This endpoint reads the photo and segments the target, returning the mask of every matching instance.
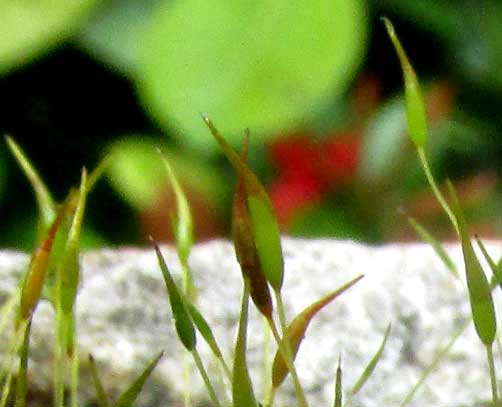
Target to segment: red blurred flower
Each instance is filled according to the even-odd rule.
[[[349,181],[355,172],[358,159],[358,139],[356,135],[348,133],[343,135],[335,134],[318,142],[310,136],[298,134],[283,138],[270,145],[271,160],[278,171],[278,178],[268,189],[278,217],[279,223],[283,229],[288,227],[293,219],[302,211],[320,201],[327,192],[332,190],[336,187]]]

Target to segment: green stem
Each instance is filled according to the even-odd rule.
[[[493,351],[492,346],[491,344],[486,346],[487,356],[489,366],[489,370],[491,383],[491,387],[493,403],[494,406],[499,406],[498,397],[497,383],[494,362]]]
[[[431,171],[426,157],[424,147],[418,147],[417,150],[421,163],[428,181],[432,189],[434,194],[442,207],[448,216],[458,235],[459,232],[456,218],[439,189],[435,181]]]
[[[201,375],[212,402],[215,407],[221,407],[221,405],[216,394],[201,360],[200,355],[195,347],[191,352],[194,359],[196,365]]]
[[[294,364],[293,353],[289,341],[287,340],[282,341],[275,325],[272,319],[269,319],[269,324],[280,351],[285,361],[292,378],[296,395],[300,407],[308,407],[308,405],[305,394],[299,380]],[[281,329],[284,339],[287,334],[287,327],[283,303],[279,290],[274,290]],[[281,345],[283,342],[284,346]]]

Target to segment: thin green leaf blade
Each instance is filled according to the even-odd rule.
[[[404,78],[405,86],[405,93],[406,113],[408,129],[409,134],[412,140],[419,149],[427,143],[428,133],[427,120],[425,107],[419,83],[415,72],[402,46],[390,20],[384,17],[383,20],[385,24],[387,32],[392,42],[398,56],[401,66]]]
[[[489,254],[485,246],[477,235],[475,238],[482,253],[491,269],[497,283],[502,290],[502,264],[499,260],[499,263],[495,263],[491,256]]]
[[[60,285],[59,289],[60,297],[60,304],[64,313],[69,314],[72,312],[76,297],[80,280],[80,267],[79,262],[80,242],[80,238],[86,203],[88,187],[87,186],[87,172],[84,167],[82,172],[80,188],[76,200],[76,207],[72,222],[61,261],[59,271]]]
[[[36,199],[40,216],[39,223],[40,233],[44,233],[50,226],[56,217],[57,210],[53,199],[48,189],[38,173],[26,155],[16,142],[10,136],[5,136],[6,141],[9,149],[29,181],[35,194]]]
[[[415,230],[422,240],[427,243],[431,246],[447,268],[454,277],[458,279],[459,275],[454,263],[439,241],[422,225],[411,216],[408,220],[410,224]]]
[[[36,307],[40,299],[45,281],[51,255],[54,239],[63,219],[64,211],[64,207],[48,231],[45,238],[33,254],[29,266],[27,275],[25,279],[21,290],[20,309],[20,316],[24,321],[29,318]]]
[[[246,357],[247,334],[248,314],[249,292],[249,282],[245,280],[240,317],[238,332],[238,336],[235,344],[234,359],[232,374],[232,385],[233,407],[257,407],[257,402],[254,393],[252,382],[249,373]]]
[[[159,248],[157,244],[152,240],[165,283],[171,307],[177,333],[180,340],[187,350],[191,351],[196,345],[196,338],[195,329],[189,314],[185,307],[182,296],[175,283]]]
[[[193,228],[193,223],[189,203],[177,178],[167,158],[159,151],[173,191],[176,199],[177,212],[174,218],[174,228],[176,243],[176,249],[181,262],[186,264],[194,241]]]
[[[31,328],[31,319],[28,324],[24,333],[24,340],[22,346],[20,350],[20,357],[18,373],[16,380],[16,390],[15,403],[14,407],[25,407],[26,405],[28,389],[28,362],[29,348]]]
[[[97,400],[99,407],[109,407],[110,405],[103,385],[98,372],[94,358],[90,353],[89,355],[90,371],[94,384],[96,392]]]
[[[352,389],[351,392],[354,396],[362,388],[373,372],[377,364],[381,357],[389,336],[391,328],[391,324],[388,325],[381,343],[377,351],[368,364]]]
[[[334,407],[342,407],[342,375],[341,360],[341,356],[340,354],[338,361],[338,365],[336,370],[335,387]]]
[[[465,217],[452,184],[448,183],[454,213],[456,218],[461,241],[466,273],[466,278],[474,325],[477,333],[481,341],[487,346],[493,343],[497,329],[495,311],[490,286],[485,274],[473,249],[468,233]]]
[[[113,407],[133,407],[135,401],[142,389],[146,381],[156,366],[160,359],[163,355],[165,351],[161,351],[156,357],[154,357],[144,370],[137,378],[121,396],[113,405]]]
[[[293,354],[293,360],[296,356],[307,329],[314,316],[323,308],[359,281],[364,275],[360,275],[353,279],[336,290],[326,295],[306,308],[295,317],[292,322],[288,325],[286,333],[280,342],[288,341]],[[287,365],[279,349],[274,358],[272,369],[272,384],[274,388],[279,387],[287,376],[289,372]]]

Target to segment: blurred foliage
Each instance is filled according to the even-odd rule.
[[[0,3],[0,13],[2,20],[0,27],[0,74],[15,69],[21,64],[27,63],[37,56],[45,52],[51,47],[55,46],[77,30],[81,22],[97,1],[93,0],[51,0],[25,1],[5,0]]]
[[[330,236],[376,241],[417,238],[398,212],[411,215],[444,238],[452,236],[446,222],[426,191],[426,183],[406,134],[401,71],[380,19],[383,14],[391,18],[424,87],[431,134],[427,149],[433,171],[440,183],[447,175],[454,180],[475,230],[490,236],[501,235],[502,223],[493,220],[500,211],[500,192],[502,119],[498,113],[502,102],[502,3],[492,0],[469,1],[429,0],[315,0],[307,4],[282,0],[271,3],[188,0],[63,0],[1,1],[0,54],[0,132],[12,134],[37,165],[56,196],[75,183],[81,166],[92,167],[106,151],[113,154],[107,184],[99,185],[89,201],[89,217],[83,233],[83,246],[145,242],[150,233],[163,240],[172,238],[168,232],[173,201],[156,148],[163,149],[189,198],[198,240],[230,233],[227,216],[236,180],[199,116],[205,111],[235,148],[239,148],[245,127],[251,130],[249,162],[269,190],[284,232],[302,236]],[[0,148],[0,246],[29,248],[33,241],[33,197],[3,144]]]
[[[167,5],[154,14],[151,27],[144,39],[144,51],[140,66],[139,90],[149,110],[166,126],[176,126],[180,139],[197,147],[202,151],[217,151],[207,136],[207,132],[198,116],[199,112],[207,112],[234,143],[239,140],[243,127],[253,128],[254,139],[259,142],[304,120],[313,105],[324,104],[331,97],[340,95],[354,75],[362,53],[366,34],[364,8],[359,0],[313,0],[306,6],[302,1],[280,0],[271,3],[186,0]]]

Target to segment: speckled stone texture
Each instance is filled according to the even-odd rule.
[[[452,276],[429,246],[418,244],[372,247],[356,243],[325,240],[299,240],[283,238],[286,271],[283,296],[289,319],[319,297],[362,273],[365,278],[321,312],[311,324],[297,358],[297,367],[311,406],[332,406],[334,376],[338,355],[342,354],[344,387],[349,389],[377,349],[388,322],[393,323],[388,345],[374,374],[351,403],[352,407],[397,406],[435,356],[466,321],[470,311],[465,284]],[[101,368],[105,385],[113,396],[162,348],[165,354],[144,391],[137,406],[178,406],[184,383],[183,374],[184,352],[175,335],[162,277],[152,250],[121,249],[89,252],[82,255],[83,281],[77,304],[79,342],[83,370],[82,399],[90,400],[92,393],[86,375],[85,355],[92,352]],[[241,278],[231,244],[225,241],[214,241],[194,248],[190,261],[199,294],[199,306],[211,324],[229,363],[237,325],[241,288]],[[429,378],[410,404],[415,407],[432,406],[475,406],[491,395],[484,349],[470,323],[439,367]],[[34,320],[32,367],[32,383],[39,388],[48,388],[51,382],[50,371],[53,318],[49,305],[40,304]],[[0,301],[4,301],[29,259],[24,254],[3,251],[0,255]],[[257,388],[261,389],[263,322],[252,307],[249,331],[249,362]],[[294,406],[291,383],[289,377],[277,397],[277,406]],[[191,376],[193,396],[204,406],[205,394],[198,373]],[[175,275],[179,275],[179,266],[174,249],[163,247],[166,260]],[[220,369],[199,337],[199,348],[210,372]],[[463,276],[464,272],[460,248],[455,244],[447,248]],[[489,252],[498,259],[502,244],[488,243]],[[495,300],[499,305],[501,299],[497,288]]]

